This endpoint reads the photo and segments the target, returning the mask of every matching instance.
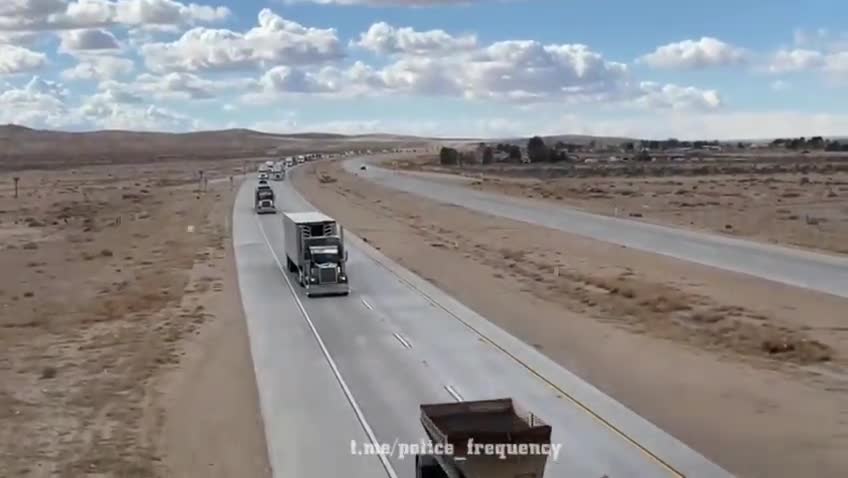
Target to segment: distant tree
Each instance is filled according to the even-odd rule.
[[[787,145],[788,149],[797,150],[803,149],[807,147],[807,140],[803,137],[791,139]]]
[[[494,153],[492,148],[487,146],[484,150],[483,152],[482,161],[483,164],[489,164],[493,162],[494,158]]]
[[[737,148],[740,149],[745,149],[747,147],[745,143],[742,142],[738,142],[737,144]]]
[[[635,148],[635,146],[633,142],[626,142],[621,146],[623,146],[623,150],[626,151],[630,152],[634,150]]]
[[[839,142],[841,141],[833,140],[835,141],[828,141],[824,148],[825,151],[831,152],[835,152],[842,151],[844,146],[848,146],[848,145],[843,145]]]
[[[825,144],[823,137],[819,136],[815,136],[815,137],[810,138],[808,144],[810,148],[819,149],[823,148]]]
[[[646,162],[652,160],[652,157],[649,151],[645,149],[642,149],[642,150],[635,154],[633,158],[636,161],[642,161]]]
[[[455,149],[446,147],[442,147],[440,151],[440,164],[445,165],[457,165],[459,162],[459,152]]]
[[[508,151],[510,160],[515,160],[517,161],[521,159],[521,150],[519,146],[514,145],[510,145]]]
[[[550,158],[550,153],[549,149],[545,144],[543,139],[538,136],[534,136],[528,141],[527,148],[528,156],[531,162],[539,162],[548,161]]]

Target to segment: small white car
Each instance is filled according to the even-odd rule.
[[[264,172],[260,172],[262,173],[259,173],[258,178],[260,180],[267,180],[269,176],[268,175],[268,174]]]

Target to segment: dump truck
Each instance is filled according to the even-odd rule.
[[[516,406],[510,397],[492,400],[466,401],[420,405],[421,422],[426,433],[434,446],[438,444],[445,453],[423,454],[415,455],[416,478],[543,478],[548,456],[543,451],[550,446],[552,428],[535,415]],[[526,453],[486,453],[488,449],[506,445]]]
[[[257,214],[264,214],[268,213],[275,214],[276,212],[274,191],[268,184],[258,185],[255,191],[255,210]]]
[[[307,298],[322,295],[349,295],[349,279],[346,272],[347,252],[345,248],[343,228],[333,219],[319,212],[284,213],[284,236],[288,272],[297,274],[297,281],[306,291]]]

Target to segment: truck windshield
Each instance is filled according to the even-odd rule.
[[[338,248],[335,246],[325,246],[321,247],[316,247],[310,248],[311,257],[313,262],[319,264],[334,263],[338,263]]]

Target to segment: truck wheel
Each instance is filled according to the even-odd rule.
[[[429,455],[416,455],[416,478],[448,478],[448,476],[434,458]]]

